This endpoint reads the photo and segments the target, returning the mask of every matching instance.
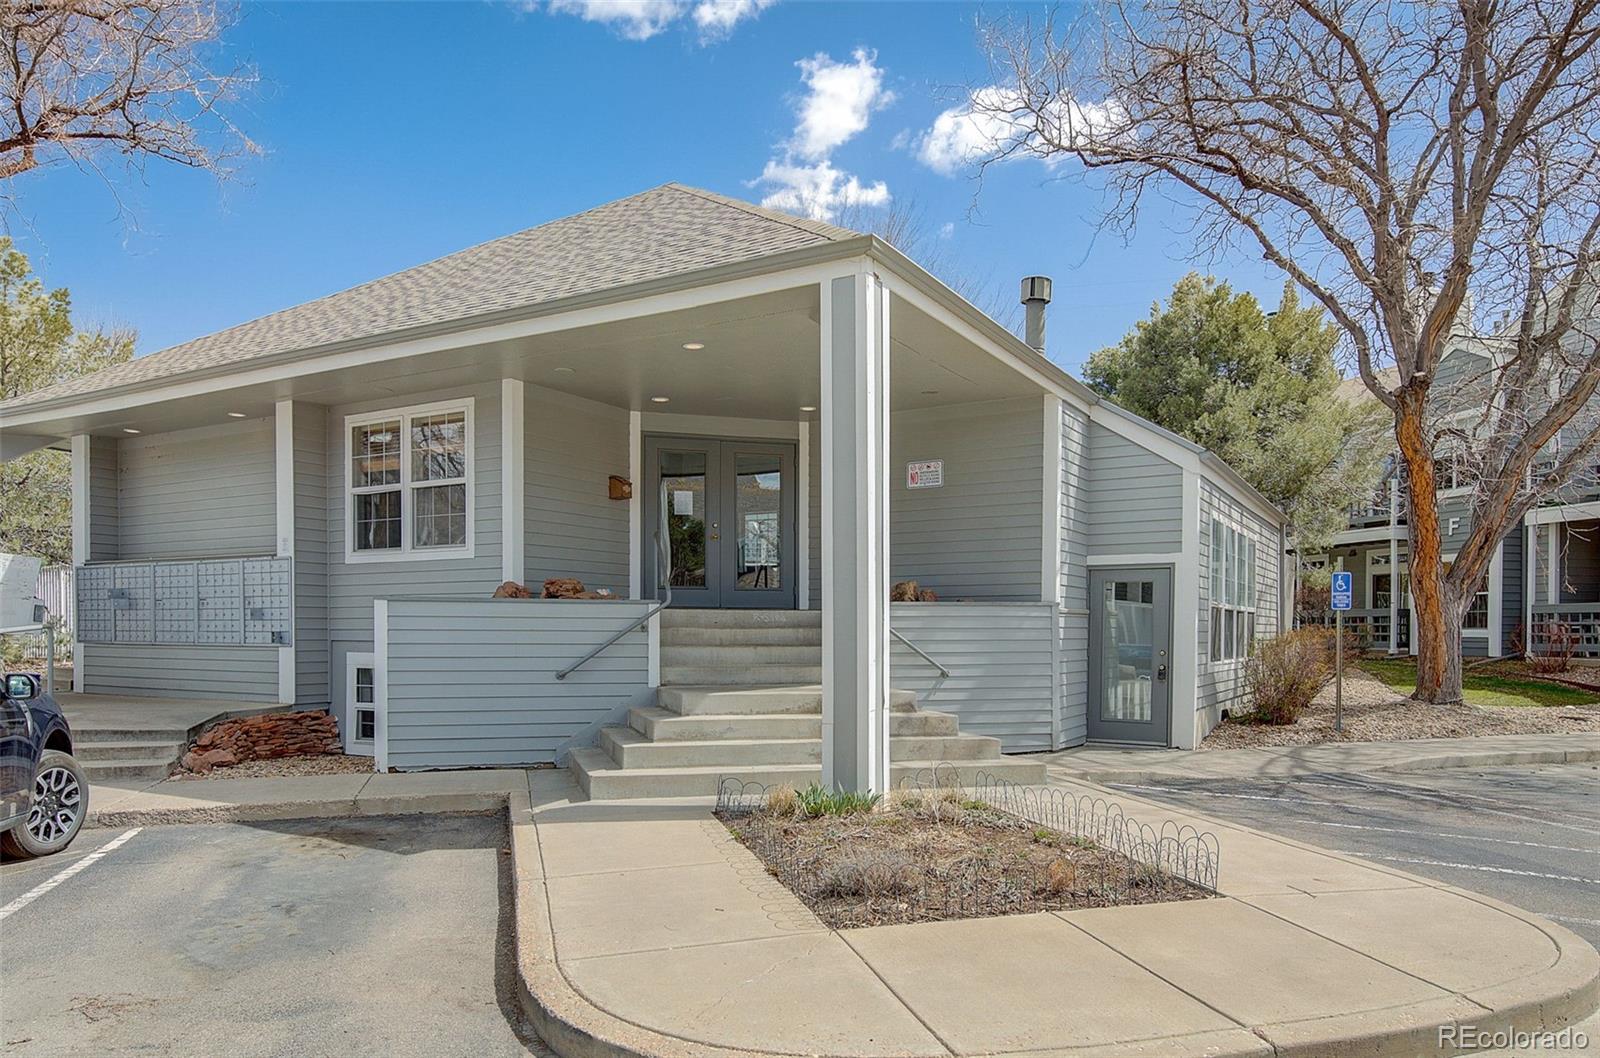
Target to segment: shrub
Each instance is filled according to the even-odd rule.
[[[1332,629],[1308,627],[1286,633],[1260,643],[1246,663],[1245,670],[1246,685],[1253,702],[1252,721],[1283,726],[1295,723],[1329,678],[1333,664],[1336,636]]]
[[[880,800],[880,795],[854,791],[830,790],[813,781],[806,789],[797,793],[800,810],[806,817],[817,817],[827,815],[842,816],[864,813],[872,810]]]
[[[816,892],[822,897],[857,897],[872,898],[904,895],[915,891],[923,882],[921,869],[906,855],[892,850],[880,850],[846,856],[824,867],[818,878]]]
[[[1578,645],[1578,631],[1573,625],[1559,621],[1545,621],[1535,625],[1528,657],[1528,667],[1531,672],[1541,674],[1561,673],[1567,670]]]

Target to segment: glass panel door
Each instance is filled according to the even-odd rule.
[[[791,546],[795,503],[793,484],[794,447],[788,445],[722,441],[727,495],[722,507],[730,516],[721,535],[723,569],[725,573],[718,605],[728,608],[788,608],[794,605]]]
[[[720,453],[715,442],[670,438],[648,438],[644,455],[648,472],[644,502],[643,546],[644,595],[654,598],[664,597],[663,584],[670,584],[674,606],[715,606],[719,587],[717,556]],[[671,553],[663,570],[661,535],[664,527]]]
[[[1167,745],[1169,741],[1170,676],[1171,656],[1170,571],[1165,569],[1098,569],[1090,571],[1091,608],[1088,737],[1093,740]]]

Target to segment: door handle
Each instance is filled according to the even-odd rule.
[[[1158,666],[1156,677],[1157,681],[1165,681],[1167,677],[1167,667],[1164,663]]]

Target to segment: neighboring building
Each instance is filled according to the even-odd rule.
[[[1593,466],[1556,497],[1534,508],[1500,543],[1485,581],[1464,621],[1461,650],[1466,657],[1516,656],[1527,650],[1530,628],[1537,648],[1557,625],[1574,638],[1579,655],[1600,658],[1600,475]],[[1408,499],[1404,472],[1397,455],[1390,457],[1370,503],[1352,510],[1348,528],[1336,536],[1329,555],[1308,556],[1308,566],[1334,566],[1353,573],[1354,606],[1345,619],[1371,648],[1401,654],[1417,652],[1411,629],[1407,521]],[[1490,398],[1489,376],[1496,366],[1493,342],[1460,338],[1441,360],[1437,385],[1444,420],[1456,419],[1469,431]],[[1474,491],[1470,456],[1453,454],[1447,443],[1440,450],[1438,499],[1443,560],[1450,563],[1472,530]],[[1345,399],[1370,399],[1360,379],[1351,379],[1340,390]],[[1572,429],[1592,429],[1594,425],[1574,423]]]
[[[1241,660],[1253,639],[1275,634],[1287,610],[1282,515],[1215,456],[1104,401],[880,239],[670,184],[0,405],[6,456],[49,444],[72,450],[79,688],[98,694],[181,696],[333,707],[352,749],[373,748],[380,769],[572,761],[590,782],[639,769],[699,775],[805,765],[857,786],[886,782],[891,686],[1011,752],[1063,748],[1092,738],[1192,748],[1242,693]],[[498,584],[561,577],[612,591],[614,600],[490,600]],[[896,761],[930,761],[979,748],[936,737],[941,724],[895,720]],[[888,605],[890,583],[914,578],[940,601]],[[663,582],[671,582],[672,610],[654,615]],[[746,745],[743,757],[717,748],[729,736]]]

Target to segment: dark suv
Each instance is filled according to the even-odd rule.
[[[43,692],[39,677],[26,674],[8,674],[4,678],[0,739],[0,850],[13,857],[29,857],[53,854],[67,847],[81,829],[88,805],[88,783],[71,753],[71,734],[65,715],[51,696]]]

